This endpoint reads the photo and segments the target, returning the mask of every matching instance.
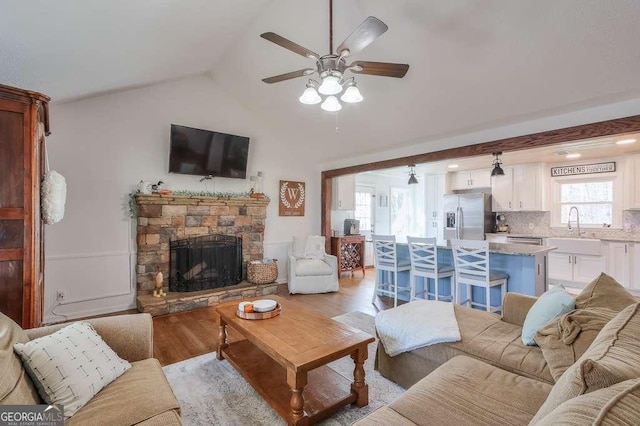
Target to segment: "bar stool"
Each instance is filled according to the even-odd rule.
[[[439,278],[450,278],[450,295],[441,297],[442,299],[453,302],[455,301],[454,274],[454,267],[450,265],[441,265],[438,261],[438,253],[436,243],[436,238],[407,237],[409,249],[411,265],[410,274],[411,296],[410,300],[427,299],[432,295],[435,300],[440,300],[439,283]],[[424,284],[423,291],[419,293],[422,297],[418,297],[416,282],[416,277],[420,277],[424,278]],[[429,292],[429,279],[434,279],[434,293]]]
[[[373,235],[374,251],[374,263],[376,270],[376,281],[373,293],[372,304],[375,303],[375,299],[378,293],[394,298],[394,307],[397,307],[398,294],[398,290],[409,291],[411,290],[409,279],[409,286],[398,286],[398,275],[400,272],[409,271],[411,267],[409,259],[398,259],[397,254],[396,239],[394,235],[389,236],[381,235]],[[393,278],[388,277],[391,273]]]
[[[475,305],[483,307],[489,312],[502,311],[502,300],[506,292],[506,286],[509,275],[501,271],[489,271],[489,243],[485,241],[459,240],[452,239],[451,244],[454,258],[456,289],[459,304]],[[485,288],[486,300],[485,304],[472,301],[472,286],[482,287]],[[491,288],[499,286],[501,292],[500,301],[500,305],[492,307],[490,296]],[[464,284],[467,289],[467,298],[464,302],[460,300],[461,288]]]

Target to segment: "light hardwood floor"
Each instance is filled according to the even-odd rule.
[[[161,316],[154,318],[154,355],[162,365],[167,365],[210,352],[215,351],[217,344],[217,329],[215,307],[210,307],[192,311]],[[393,300],[385,297],[377,298],[375,307],[371,302],[374,280],[374,270],[368,269],[364,279],[360,272],[355,272],[353,277],[344,276],[340,281],[340,289],[337,293],[302,295],[289,295],[285,284],[278,287],[278,295],[293,301],[301,303],[307,307],[327,317],[332,317],[354,311],[361,311],[374,316],[379,309],[387,309],[393,306]],[[239,337],[231,331],[228,338],[232,341]]]

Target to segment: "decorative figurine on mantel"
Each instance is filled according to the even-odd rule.
[[[166,296],[166,292],[164,292],[163,287],[163,282],[164,280],[162,272],[158,272],[155,278],[155,289],[153,293],[154,298],[155,297],[161,297]]]
[[[266,198],[262,190],[263,171],[258,171],[256,176],[251,176],[249,181],[253,182],[251,188],[249,192],[251,198],[255,198],[259,199]]]

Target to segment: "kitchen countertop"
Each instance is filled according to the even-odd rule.
[[[557,248],[554,246],[540,246],[520,244],[489,243],[489,252],[495,254],[517,255],[524,256],[532,256],[544,254]],[[439,245],[438,248],[451,249],[451,245]],[[407,245],[407,243],[398,243],[398,245]]]
[[[545,235],[523,234],[517,234],[497,232],[498,233],[487,233],[486,235],[506,236],[510,237],[533,238],[578,238],[573,236],[551,236]],[[626,237],[590,237],[582,236],[583,239],[597,239],[603,241],[619,242],[640,243],[640,238]]]

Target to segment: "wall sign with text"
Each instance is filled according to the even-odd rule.
[[[616,162],[604,162],[606,163],[601,163],[581,165],[570,166],[554,167],[551,168],[551,176],[555,177],[577,175],[591,174],[615,172],[616,170]]]
[[[304,216],[305,210],[305,182],[299,182],[280,180],[279,203],[279,216]]]

